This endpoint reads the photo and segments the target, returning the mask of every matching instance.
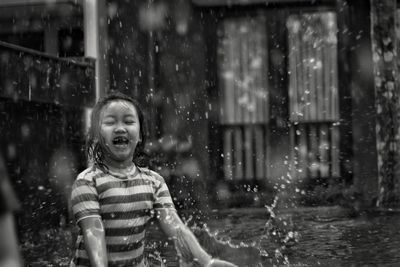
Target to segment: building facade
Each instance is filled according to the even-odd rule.
[[[319,1],[298,0],[288,1],[234,0],[118,1],[112,0],[90,1],[22,1],[3,1],[0,6],[1,73],[1,110],[4,115],[1,147],[14,185],[29,214],[20,224],[26,224],[33,213],[38,222],[50,214],[60,224],[59,208],[67,212],[68,194],[63,188],[70,186],[76,173],[87,165],[82,151],[88,109],[96,99],[111,90],[118,90],[137,98],[145,110],[149,124],[147,152],[150,156],[149,164],[165,176],[179,208],[246,206],[264,206],[278,196],[283,206],[303,204],[350,204],[359,207],[398,206],[398,62],[397,51],[399,14],[396,0],[372,1],[323,0]]]

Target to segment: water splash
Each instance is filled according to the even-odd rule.
[[[219,225],[213,225],[213,219],[210,220],[209,225],[206,223],[202,225],[193,224],[190,228],[204,248],[215,257],[233,262],[239,266],[255,266],[288,265],[289,261],[288,257],[285,253],[286,248],[298,242],[299,234],[291,229],[291,223],[286,221],[287,218],[282,218],[275,213],[279,198],[276,196],[272,204],[264,206],[265,210],[261,210],[261,218],[268,216],[263,226],[260,222],[258,229],[251,229],[253,225],[249,226],[249,229],[236,229],[243,227],[239,223],[234,221],[244,217],[232,218],[233,222],[224,223],[224,230],[218,227],[221,222],[217,219]],[[261,233],[251,240],[246,240],[247,231],[257,231]],[[192,220],[190,216],[184,223],[188,226]],[[234,232],[239,230],[239,234]],[[253,232],[251,235],[255,236]]]
[[[185,223],[195,235],[204,249],[214,257],[232,262],[241,267],[283,266],[290,265],[288,254],[290,252],[290,248],[298,243],[299,235],[294,229],[295,224],[292,221],[292,217],[287,213],[281,213],[277,211],[281,201],[280,197],[275,196],[271,204],[252,209],[216,210],[201,219],[190,212],[180,216]],[[162,242],[160,236],[155,236],[153,231],[149,231],[153,237],[147,243],[148,251],[151,251],[152,262],[157,262],[157,266],[162,266],[162,264],[176,264],[172,266],[187,266],[181,263],[186,263],[172,240]],[[262,195],[255,192],[259,197],[261,202],[267,203],[267,200]],[[154,246],[150,248],[152,241],[155,241]]]

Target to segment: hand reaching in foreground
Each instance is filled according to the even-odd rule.
[[[238,266],[229,262],[223,260],[213,259],[212,259],[209,264],[208,263],[206,267],[238,267]]]
[[[194,235],[190,231],[187,227],[178,227],[176,230],[176,239],[175,243],[178,253],[180,257],[180,266],[193,266],[189,264],[197,261],[201,265],[205,267],[238,267],[238,266],[229,262],[222,260],[211,258],[213,259],[209,260],[211,257],[202,249]],[[199,261],[201,254],[203,259]],[[209,261],[207,264],[207,259]]]

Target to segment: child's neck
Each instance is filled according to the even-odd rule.
[[[125,163],[120,163],[122,164],[117,163],[113,162],[115,163],[106,162],[107,168],[108,166],[109,171],[116,173],[125,174],[132,172],[135,168],[135,164],[133,162]]]
[[[108,166],[110,171],[116,172],[127,173],[131,172],[135,167],[135,166],[133,163],[131,166],[123,167],[118,167]]]

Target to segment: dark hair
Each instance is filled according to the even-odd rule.
[[[104,156],[101,144],[102,140],[100,133],[100,114],[103,108],[110,103],[114,101],[126,101],[132,104],[136,109],[138,116],[140,127],[140,135],[141,141],[137,144],[133,158],[133,162],[138,163],[137,159],[145,155],[144,151],[144,147],[146,142],[146,124],[144,118],[143,112],[138,102],[132,98],[120,92],[116,91],[112,91],[104,97],[99,100],[94,106],[92,111],[90,125],[87,138],[86,145],[86,152],[89,159],[99,166],[108,169],[104,162]]]

